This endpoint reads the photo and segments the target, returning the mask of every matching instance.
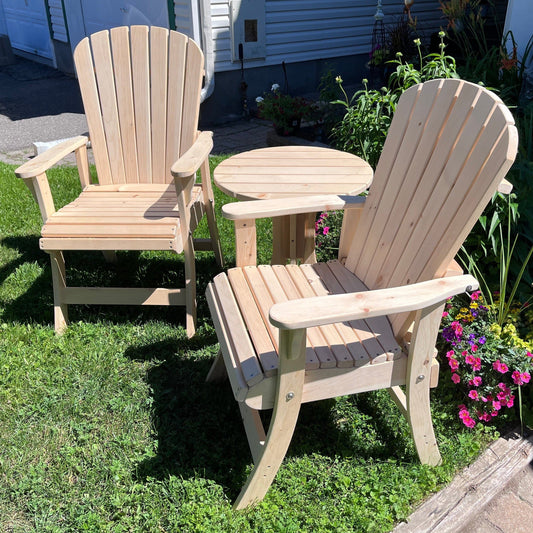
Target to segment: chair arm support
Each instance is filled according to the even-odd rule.
[[[22,165],[15,170],[17,177],[25,179],[36,177],[44,173],[52,166],[70,153],[77,150],[82,147],[86,146],[88,139],[86,136],[78,136],[67,140],[56,145]]]
[[[422,309],[443,301],[452,296],[464,292],[476,290],[479,286],[477,280],[470,275],[464,275],[436,279],[399,287],[362,292],[306,298],[277,304],[270,308],[270,322],[279,328],[288,329],[297,329],[324,325],[339,322],[362,319],[391,314]]]
[[[246,220],[270,217],[301,214],[323,211],[357,208],[361,208],[364,204],[366,197],[345,195],[316,195],[318,196],[295,197],[291,197],[280,199],[264,200],[258,201],[254,200],[241,202],[235,202],[227,204],[222,207],[222,212],[224,217],[231,220]]]
[[[171,167],[171,172],[174,178],[187,178],[196,173],[196,172],[209,155],[213,147],[212,132],[207,131],[205,132],[201,132],[194,143]]]

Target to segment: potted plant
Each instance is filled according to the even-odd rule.
[[[302,121],[310,118],[313,110],[312,105],[308,101],[301,97],[294,97],[281,92],[279,84],[276,83],[272,85],[270,92],[256,98],[256,102],[258,107],[259,116],[264,119],[271,120],[275,129],[277,134],[285,136],[291,135],[299,129]]]

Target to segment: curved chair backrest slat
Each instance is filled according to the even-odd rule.
[[[102,31],[85,38],[76,47],[74,57],[100,184],[143,183],[172,183],[170,168],[177,158],[190,148],[196,138],[201,89],[204,71],[203,55],[196,43],[183,34],[163,28],[142,26],[125,26]]]

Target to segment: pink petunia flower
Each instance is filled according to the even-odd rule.
[[[451,327],[454,332],[456,336],[456,337],[460,338],[462,334],[463,330],[462,326],[458,321],[454,321],[451,323]]]
[[[509,371],[508,366],[504,363],[502,363],[498,360],[496,360],[493,364],[493,369],[503,374]]]
[[[522,385],[528,383],[530,380],[530,376],[527,372],[521,373],[520,372],[515,370],[512,374],[512,378],[515,384],[518,385]]]
[[[481,358],[477,357],[474,360],[474,364],[472,365],[472,369],[475,371],[477,371],[481,370]]]
[[[475,363],[475,358],[473,355],[469,354],[465,357],[465,363],[470,365],[474,365]]]
[[[484,422],[489,422],[491,419],[490,415],[487,413],[483,413],[478,415],[479,420],[486,421]]]
[[[456,384],[460,383],[461,379],[459,375],[457,373],[453,373],[451,377],[452,382]]]
[[[468,416],[462,419],[462,420],[466,427],[473,428],[476,424],[476,423],[472,417]]]
[[[459,366],[458,360],[451,358],[449,360],[449,365],[452,370],[453,371],[457,370]]]
[[[468,384],[471,386],[479,387],[482,383],[482,378],[479,376],[475,376],[473,379],[469,380]]]
[[[330,228],[327,226],[326,225],[323,229],[323,234],[326,235],[329,233]]]
[[[508,408],[512,408],[514,406],[514,402],[515,396],[510,394],[507,400],[507,406]]]
[[[446,357],[449,359],[453,357],[454,357],[455,353],[453,350],[449,350],[446,354]]]
[[[501,408],[501,403],[499,401],[495,400],[493,400],[492,403],[493,408],[495,411],[499,411]]]
[[[477,390],[470,390],[468,395],[472,400],[477,401],[479,400],[479,395]]]
[[[449,314],[449,312],[445,311],[442,313],[442,317],[444,318],[448,316]]]
[[[472,301],[473,300],[478,300],[481,293],[481,291],[474,291],[470,296]]]

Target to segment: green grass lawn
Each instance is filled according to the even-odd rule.
[[[41,223],[38,209],[25,185],[15,177],[12,166],[0,165],[0,532],[55,531],[254,532],[387,531],[410,514],[412,506],[451,479],[456,471],[471,462],[495,434],[478,426],[475,431],[467,430],[458,420],[445,383],[433,392],[434,421],[444,463],[438,467],[420,466],[406,425],[385,391],[304,405],[290,451],[264,501],[248,512],[233,512],[231,506],[252,465],[239,413],[228,384],[206,384],[204,378],[219,348],[204,297],[205,284],[218,272],[212,253],[198,254],[199,331],[192,340],[187,339],[183,325],[184,313],[168,308],[104,307],[70,306],[71,325],[63,336],[55,336],[52,324],[52,285],[48,256],[37,247]],[[118,265],[108,266],[99,253],[68,253],[73,283],[172,285],[182,276],[182,258],[162,253],[120,253]],[[80,188],[75,169],[61,167],[49,173],[57,208],[75,197]],[[220,206],[230,199],[215,191],[223,250],[230,265],[234,260],[233,225],[220,216]],[[258,225],[260,262],[269,261],[269,220]]]

